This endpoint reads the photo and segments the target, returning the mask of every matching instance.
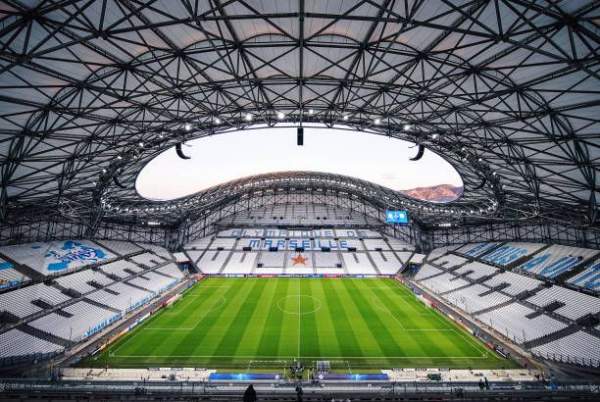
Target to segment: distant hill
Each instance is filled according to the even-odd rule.
[[[436,186],[426,187],[419,187],[407,190],[401,190],[400,192],[410,197],[417,199],[433,202],[447,202],[455,200],[463,194],[463,187],[458,187],[448,184],[441,184]]]

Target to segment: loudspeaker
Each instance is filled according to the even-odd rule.
[[[303,146],[303,127],[298,127],[297,130],[297,145],[299,146]]]

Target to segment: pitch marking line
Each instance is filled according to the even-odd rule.
[[[185,331],[190,331],[196,328],[205,316],[226,304],[226,299],[223,295],[216,299],[216,300],[221,302],[219,304],[213,303],[210,308],[206,310],[202,310],[199,318],[195,326],[188,330],[189,327],[182,328],[180,327],[169,328],[165,327],[159,327],[145,326],[139,327],[139,331],[150,330],[154,330]],[[109,355],[118,357],[117,352],[122,348],[130,341],[136,337],[132,336],[128,336],[123,343],[119,345],[115,350],[109,351]],[[171,312],[166,311],[162,314],[179,315],[179,313]]]
[[[450,330],[455,332],[460,337],[467,341],[467,343],[477,351],[482,353],[482,357],[488,357],[488,351],[484,349],[481,345],[471,338],[466,336],[462,330],[455,328],[443,320],[439,313],[432,311],[436,314],[433,314],[436,319],[446,326]],[[399,322],[393,314],[388,310],[388,312]]]
[[[227,301],[224,296],[216,296],[211,299],[215,300],[207,310],[201,310],[201,312],[206,313],[202,315],[204,316],[211,312],[219,309],[225,305]],[[167,310],[162,314],[171,316],[175,315],[181,315],[182,313],[181,311],[177,312]],[[184,309],[188,307],[193,304],[197,303],[196,299],[190,301],[184,306],[181,304],[178,306]]]
[[[232,286],[230,285],[209,285],[199,284],[198,288],[196,289],[209,288],[228,288]]]
[[[462,338],[467,341],[467,344],[470,344],[477,352],[482,352],[482,356],[486,357],[490,355],[487,350],[483,348],[480,344],[470,337],[465,335],[461,329],[456,329],[452,323],[446,322],[440,313],[434,314],[434,316],[442,323],[447,327],[451,328],[453,330]]]
[[[206,358],[244,359],[242,360],[252,359],[256,360],[265,359],[293,359],[298,357],[296,356],[283,356],[279,355],[275,356],[255,356],[233,355],[192,355],[188,354],[182,355],[176,355],[171,354],[167,355],[114,355],[115,357],[126,358],[175,358],[179,357]],[[386,356],[388,357],[378,356],[371,357],[367,356],[360,357],[352,356],[347,357],[341,356],[301,356],[305,359],[314,359],[335,360],[333,359],[346,360],[350,359],[357,360],[375,360],[398,359],[484,359],[487,357],[479,356],[472,357],[464,356],[455,357],[451,356]]]
[[[406,330],[406,328],[403,324],[385,305],[381,305],[380,302],[374,302],[375,306],[381,310],[389,314],[400,326],[403,330]],[[373,296],[372,301],[376,300],[380,300]]]
[[[195,329],[195,327],[187,327],[183,328],[179,327],[147,327],[143,330],[147,330],[166,331],[190,331]]]
[[[320,310],[322,306],[322,301],[318,298],[314,296],[305,294],[298,294],[294,295],[288,295],[283,297],[278,300],[276,304],[278,309],[285,314],[292,315],[298,315],[299,317],[304,315],[313,314]],[[314,310],[302,312],[301,309],[301,297],[307,297],[312,299],[316,301],[315,305],[318,306]],[[294,311],[290,311],[282,308],[282,301],[286,300],[290,298],[295,298],[298,297],[298,312]]]
[[[373,304],[376,308],[385,312],[393,315],[387,306],[384,305],[379,299],[374,296],[372,298]],[[431,316],[432,312],[426,312],[428,311],[421,313],[417,313],[411,314],[414,316],[418,316],[422,317]]]

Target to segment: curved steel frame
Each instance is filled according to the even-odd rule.
[[[116,182],[131,189],[131,176],[150,155],[184,140],[260,123],[269,126],[280,124],[279,112],[287,123],[341,125],[404,139],[424,145],[452,160],[464,176],[466,199],[449,208],[422,204],[409,206],[424,225],[461,215],[461,223],[532,220],[598,228],[600,118],[597,112],[600,101],[598,14],[600,4],[594,0],[546,2],[521,0],[457,2],[442,0],[438,3],[358,0],[329,7],[330,2],[286,1],[282,10],[266,10],[242,0],[201,2],[171,1],[166,8],[160,2],[50,1],[31,6],[9,0],[0,8],[0,181],[0,219],[8,225],[43,214],[86,222],[90,236],[104,219],[128,222],[142,217],[116,212],[133,209],[173,224],[182,218],[173,213],[182,204],[154,205],[136,199]],[[390,197],[397,206],[398,196],[364,182],[321,175],[310,180],[339,188],[362,186],[364,197]],[[296,187],[306,176],[303,172],[266,182],[264,177],[254,179],[253,186],[276,189],[288,182]],[[217,188],[224,200],[240,183]],[[189,197],[189,206],[200,205],[203,195]]]

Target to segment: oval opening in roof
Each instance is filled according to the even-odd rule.
[[[188,196],[226,182],[255,175],[287,171],[311,171],[338,174],[365,180],[405,194],[415,199],[440,203],[450,202],[460,197],[463,191],[463,180],[452,164],[428,149],[419,161],[409,161],[418,152],[413,143],[388,137],[362,132],[320,127],[306,127],[304,131],[304,146],[296,145],[296,127],[280,128],[261,128],[231,132],[192,140],[182,146],[182,151],[192,159],[184,160],[178,156],[175,147],[166,150],[150,161],[141,171],[136,180],[136,190],[144,198],[159,201],[166,201]]]

